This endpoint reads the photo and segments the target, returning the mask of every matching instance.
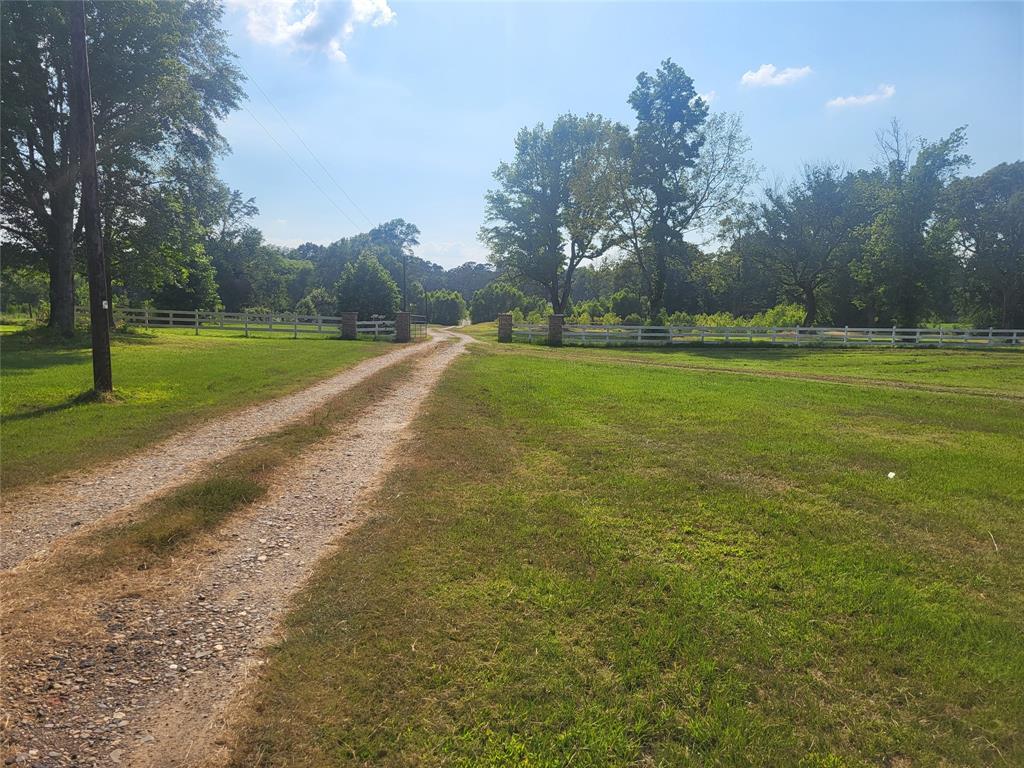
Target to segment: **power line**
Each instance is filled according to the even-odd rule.
[[[358,231],[360,227],[336,202],[305,169],[297,161],[291,154],[277,139],[246,105],[242,104],[241,106],[264,131],[289,159],[309,180],[321,193],[351,224]]]
[[[243,69],[243,73],[257,88],[285,124],[327,176],[361,216],[373,227],[373,222],[358,205],[355,201],[330,172],[324,164],[298,133],[262,87],[248,72]]]

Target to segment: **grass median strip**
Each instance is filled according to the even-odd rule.
[[[92,579],[98,571],[118,567],[149,569],[195,538],[218,527],[234,512],[260,499],[268,492],[270,479],[287,463],[297,458],[304,449],[326,438],[343,423],[371,406],[390,388],[410,373],[416,361],[412,358],[388,367],[325,404],[297,423],[258,439],[210,469],[205,475],[145,504],[127,522],[103,528],[72,546],[62,557],[62,572],[80,580]]]
[[[1020,686],[1024,676],[1024,545],[1018,515],[1024,496],[1016,467],[1024,424],[1018,405],[991,397],[957,409],[944,395],[784,379],[720,376],[603,361],[515,355],[479,347],[454,365],[417,423],[417,449],[391,476],[378,497],[383,513],[352,534],[298,600],[284,639],[274,650],[237,744],[234,766],[437,765],[461,766],[760,765],[828,766],[1017,764],[1024,756]]]

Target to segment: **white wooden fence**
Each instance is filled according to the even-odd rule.
[[[192,328],[198,336],[201,330],[234,331],[248,336],[252,333],[285,333],[296,337],[300,334],[312,334],[340,336],[342,319],[334,316],[300,315],[281,313],[236,313],[195,310],[162,310],[143,308],[114,308],[114,321],[139,327],[156,328]],[[395,331],[394,320],[357,321],[357,333],[362,336],[371,337],[375,340],[393,338]],[[425,318],[414,316],[412,320],[412,331],[414,336],[425,335]],[[76,316],[88,316],[89,309],[76,309]]]
[[[562,330],[562,342],[568,344],[634,345],[709,344],[743,344],[841,346],[884,346],[893,347],[912,346],[987,347],[1024,345],[1024,329],[918,328],[790,327],[706,327],[684,326],[590,325],[565,323]],[[542,342],[548,338],[548,325],[514,324],[512,331],[514,341]]]

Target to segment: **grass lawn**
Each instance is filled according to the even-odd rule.
[[[718,373],[614,361],[603,352],[534,354],[526,348],[479,345],[447,374],[422,418],[412,453],[381,490],[381,515],[352,535],[297,601],[285,639],[275,647],[235,754],[236,765],[668,766],[745,765],[816,766],[1021,765],[1024,761],[1024,490],[1024,409],[1011,399]],[[1001,377],[969,363],[954,377],[984,389]],[[919,352],[882,352],[872,371],[886,359],[913,372]],[[732,364],[763,366],[759,353],[731,352]]]
[[[330,373],[390,349],[390,345],[322,339],[253,339],[188,335],[178,330],[116,334],[113,339],[112,361],[117,402],[108,403],[82,401],[92,382],[90,350],[85,336],[67,343],[50,341],[41,331],[4,335],[0,360],[0,413],[3,419],[2,450],[2,483],[6,488],[41,481],[54,475],[124,455],[203,418],[293,390]]]

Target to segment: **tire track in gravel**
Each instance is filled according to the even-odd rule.
[[[248,407],[177,434],[150,447],[107,465],[77,473],[43,485],[26,487],[4,495],[0,517],[0,569],[10,569],[27,558],[42,558],[52,543],[85,526],[138,505],[152,497],[192,480],[213,463],[226,457],[249,441],[277,430],[303,416],[383,369],[423,351],[423,344],[407,345],[361,362],[298,392]]]
[[[444,334],[457,343],[438,344],[414,366],[413,372],[365,411],[276,473],[267,496],[236,514],[213,535],[215,546],[161,575],[160,583],[142,593],[132,591],[94,608],[106,632],[90,642],[61,638],[70,647],[67,666],[84,682],[81,666],[86,663],[98,671],[94,683],[68,687],[60,697],[49,697],[37,671],[50,663],[36,658],[15,661],[14,675],[24,686],[22,700],[31,702],[13,715],[8,735],[9,753],[25,757],[30,765],[196,766],[224,761],[231,708],[246,690],[246,682],[261,663],[261,649],[273,638],[280,618],[319,560],[348,532],[373,513],[372,495],[410,434],[410,424],[450,363],[464,351],[468,336]]]

